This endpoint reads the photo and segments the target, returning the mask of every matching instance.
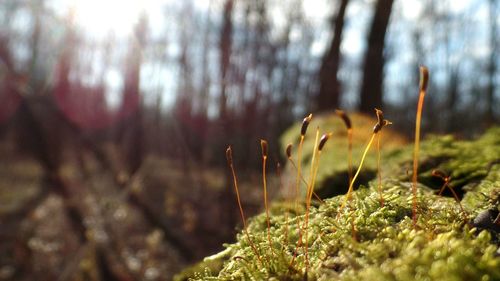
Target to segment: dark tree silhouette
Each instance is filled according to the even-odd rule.
[[[319,73],[320,89],[317,101],[317,109],[320,111],[324,111],[331,110],[338,107],[339,105],[341,93],[341,87],[340,82],[337,76],[340,62],[340,48],[344,23],[345,12],[349,1],[347,0],[341,0],[338,9],[336,16],[332,18],[331,24],[332,22],[333,35],[330,47],[324,55]]]
[[[487,98],[486,122],[492,125],[495,121],[494,109],[495,105],[495,76],[497,71],[497,67],[498,43],[498,27],[497,23],[498,11],[498,4],[496,0],[489,0],[489,25],[490,55],[487,69],[488,83],[486,92]]]
[[[223,18],[223,24],[220,33],[220,59],[221,91],[219,99],[219,116],[224,120],[227,116],[227,98],[228,72],[230,61],[231,52],[232,44],[232,36],[233,24],[232,20],[233,8],[234,4],[233,0],[227,0],[224,5]]]
[[[133,175],[140,167],[144,156],[143,137],[142,111],[140,107],[141,100],[140,85],[140,76],[143,60],[142,51],[146,45],[148,26],[147,16],[143,14],[134,29],[129,52],[126,59],[125,79],[122,102],[119,114],[124,118],[118,128],[118,141],[121,142],[127,165],[126,169],[129,175]]]
[[[368,42],[363,65],[363,79],[360,94],[360,98],[359,111],[370,114],[373,112],[373,108],[382,106],[382,95],[383,73],[385,61],[384,54],[385,37],[394,0],[378,0],[375,8],[375,12],[368,37]]]

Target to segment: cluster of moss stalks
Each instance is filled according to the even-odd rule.
[[[430,137],[421,144],[418,192],[418,219],[415,227],[412,221],[412,201],[411,180],[407,174],[412,162],[412,146],[405,146],[384,152],[382,160],[383,174],[382,186],[384,205],[380,204],[376,177],[356,189],[349,204],[338,214],[344,195],[339,195],[317,203],[311,208],[309,217],[308,262],[306,267],[305,248],[298,245],[299,237],[298,224],[304,221],[305,205],[296,206],[292,200],[286,200],[272,204],[270,221],[271,245],[268,240],[266,215],[262,214],[249,219],[248,232],[258,251],[254,251],[243,231],[238,234],[236,243],[224,245],[225,250],[188,269],[176,276],[177,280],[388,280],[500,280],[500,225],[493,222],[500,208],[500,128],[493,128],[475,141],[457,141],[452,136]],[[435,168],[444,171],[451,177],[450,186],[462,196],[463,211],[453,197],[436,195],[443,183],[430,174]],[[344,168],[345,159],[328,159],[329,151],[346,150],[341,147],[330,145],[322,157],[320,173],[327,175],[329,170],[345,175],[345,169],[337,169],[333,163],[338,162]],[[336,189],[334,185],[321,188]]]

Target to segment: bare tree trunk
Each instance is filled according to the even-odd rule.
[[[495,76],[497,69],[497,64],[496,55],[498,52],[498,36],[497,15],[498,17],[497,8],[497,0],[489,0],[489,13],[490,51],[490,55],[488,67],[487,72],[488,77],[487,96],[486,123],[493,124],[495,120],[494,110],[495,104]]]
[[[207,113],[207,109],[209,105],[210,97],[210,88],[212,83],[211,79],[209,66],[210,62],[209,55],[211,48],[210,44],[211,28],[211,14],[212,0],[209,1],[205,23],[203,42],[203,50],[201,62],[202,66],[202,84],[199,90],[199,104],[197,114],[200,126],[199,125],[198,131],[201,145],[200,150],[200,162],[202,165],[206,164],[209,146],[207,144],[208,130],[209,122]]]
[[[31,13],[34,21],[33,26],[33,30],[31,39],[30,44],[31,51],[30,66],[30,89],[37,89],[39,85],[36,85],[36,80],[40,78],[37,72],[38,68],[40,37],[41,37],[42,29],[41,15],[44,9],[44,1],[38,1],[35,3],[31,3]]]
[[[221,120],[227,119],[227,93],[226,93],[228,81],[228,71],[230,62],[232,43],[232,31],[233,29],[232,16],[234,4],[233,0],[227,0],[224,5],[223,18],[223,24],[220,35],[220,63],[221,85],[221,92],[219,100],[219,115]]]
[[[332,19],[332,28],[334,32],[330,48],[323,58],[319,74],[320,84],[320,90],[317,102],[317,107],[319,111],[324,111],[331,110],[339,106],[341,91],[341,87],[340,82],[337,76],[340,62],[340,48],[344,23],[345,12],[349,1],[347,0],[341,0],[337,13],[334,19]]]
[[[276,123],[273,131],[280,135],[283,132],[293,123],[294,119],[291,113],[297,88],[298,80],[300,71],[294,71],[296,63],[291,57],[291,45],[290,38],[293,27],[302,23],[303,17],[302,0],[296,0],[290,5],[292,5],[287,13],[287,23],[283,37],[283,42],[279,46],[284,55],[282,60],[278,60],[278,67],[282,74],[282,77],[276,87],[280,97],[278,102],[273,104],[276,119]],[[300,10],[296,8],[300,6]]]
[[[118,132],[118,142],[122,143],[122,147],[126,160],[127,167],[126,168],[129,176],[134,174],[139,168],[142,163],[143,157],[143,131],[140,86],[140,76],[142,61],[142,51],[146,43],[146,33],[148,28],[147,17],[143,14],[140,20],[137,24],[134,31],[134,37],[131,41],[131,47],[127,59],[125,77],[125,83],[123,93],[123,98],[120,111],[120,114],[124,119],[120,122]]]
[[[234,0],[226,0],[224,4],[223,15],[223,24],[220,33],[219,43],[220,59],[219,63],[220,71],[221,87],[219,101],[219,118],[218,122],[211,133],[216,139],[215,148],[217,155],[223,155],[230,134],[233,129],[232,123],[228,115],[227,108],[227,96],[228,74],[230,66],[230,59],[232,51],[232,40],[233,24],[232,17],[234,5]],[[228,169],[225,169],[225,189],[218,200],[221,206],[226,210],[227,218],[220,218],[227,220],[229,225],[236,225],[237,221],[235,216],[231,214],[237,213],[235,204],[228,203],[234,198],[233,196],[231,186],[231,175]]]
[[[205,21],[205,25],[203,39],[203,47],[201,65],[202,63],[202,86],[199,93],[199,99],[200,99],[198,111],[199,115],[206,117],[207,113],[207,109],[209,102],[209,96],[211,83],[211,79],[209,69],[209,63],[210,41],[211,17],[211,12],[212,0],[209,0],[209,5]]]
[[[365,55],[363,69],[363,80],[361,88],[359,111],[372,114],[374,107],[382,107],[382,95],[383,73],[385,61],[383,53],[384,47],[385,37],[394,0],[378,0],[376,4],[374,17],[372,21],[371,28],[368,38],[368,46]]]

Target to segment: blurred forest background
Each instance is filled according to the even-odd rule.
[[[282,158],[277,139],[286,128],[309,112],[331,113],[336,108],[372,114],[374,106],[382,109],[402,134],[412,137],[418,86],[418,65],[429,66],[431,80],[424,113],[424,133],[452,133],[469,138],[500,121],[499,70],[499,3],[495,0],[309,0],[148,0],[144,1],[92,0],[0,0],[0,280],[166,280],[183,267],[221,249],[222,243],[232,241],[239,218],[225,160],[224,149],[232,144],[246,210],[250,215],[261,208],[259,170],[260,161],[259,138],[270,139],[272,163]]]

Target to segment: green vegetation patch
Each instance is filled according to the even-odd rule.
[[[382,181],[384,206],[380,205],[377,180],[371,181],[354,192],[352,201],[339,213],[339,207],[344,199],[343,195],[328,199],[311,207],[307,232],[303,227],[305,220],[305,207],[302,203],[297,206],[292,202],[275,202],[271,209],[270,244],[268,239],[266,215],[262,214],[250,219],[248,229],[251,243],[243,231],[238,234],[236,243],[225,245],[226,250],[205,260],[196,266],[196,270],[191,269],[178,276],[178,280],[361,280],[476,280],[500,280],[499,225],[493,223],[494,218],[480,225],[477,220],[486,212],[498,214],[500,193],[500,128],[493,128],[475,142],[457,141],[448,136],[431,138],[422,144],[421,169],[423,173],[418,186],[418,215],[417,226],[413,227],[411,185],[407,177],[399,174],[411,160],[411,146],[396,150],[383,158],[383,166],[389,171]],[[450,186],[462,188],[464,212],[454,198],[436,195],[436,188],[430,176],[425,175],[434,169],[441,169],[451,175]],[[307,250],[302,246],[307,240]],[[396,162],[387,165],[387,161]]]
[[[303,148],[302,166],[305,179],[309,178],[310,162],[312,157],[316,130],[319,126],[321,133],[331,132],[332,136],[326,144],[325,151],[322,156],[316,182],[316,192],[320,197],[325,198],[346,193],[348,186],[348,145],[347,130],[341,118],[334,114],[314,116],[305,137]],[[360,114],[351,114],[350,117],[353,127],[352,140],[352,156],[354,171],[360,160],[366,145],[371,136],[373,127],[377,122],[376,118]],[[393,130],[389,127],[381,131],[381,153],[383,158],[390,156],[398,156],[400,148],[407,143],[406,139]],[[377,166],[376,143],[369,152],[365,161],[363,172],[359,175],[358,183],[365,183],[376,177]],[[300,133],[301,123],[297,123],[286,131],[281,138],[280,143],[283,148],[292,142],[294,153],[292,159],[296,162],[297,147],[300,137]],[[288,169],[288,177],[295,177],[295,169]]]
[[[431,136],[426,141],[421,144],[421,148],[419,174],[419,181],[429,186],[436,186],[436,179],[431,176],[432,170],[437,169],[444,171],[451,176],[450,186],[456,188],[472,188],[488,175],[494,164],[500,163],[500,127],[495,127],[487,131],[482,137],[475,141],[460,141],[456,140],[451,136]],[[387,162],[391,168],[387,170],[394,174],[399,175],[399,179],[408,178],[403,171],[410,170],[411,166],[412,145],[401,149],[394,150],[388,154],[384,166]]]

